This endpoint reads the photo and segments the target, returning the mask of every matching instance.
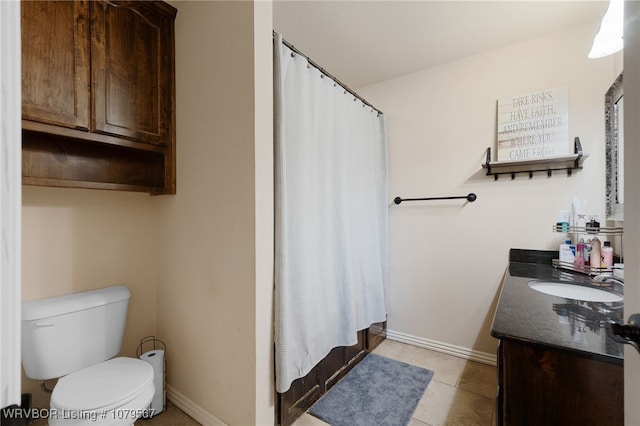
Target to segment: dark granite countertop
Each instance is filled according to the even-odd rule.
[[[490,334],[499,339],[514,340],[537,344],[574,352],[578,355],[611,363],[623,365],[623,345],[614,341],[606,335],[605,326],[607,321],[623,322],[622,302],[605,303],[601,302],[587,302],[544,294],[529,287],[528,283],[532,280],[559,281],[589,285],[591,280],[585,275],[557,269],[551,265],[551,258],[556,257],[558,252],[512,249],[510,253],[510,263],[505,275]]]

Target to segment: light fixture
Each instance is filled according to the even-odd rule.
[[[589,58],[600,58],[617,52],[623,48],[623,34],[624,12],[624,0],[610,0],[608,8],[602,20],[598,33],[596,34],[592,48],[588,55]]]

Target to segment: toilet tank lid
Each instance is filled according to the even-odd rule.
[[[50,298],[31,301],[22,304],[22,320],[36,320],[92,308],[129,299],[131,295],[129,290],[124,285],[118,285],[100,289],[81,292]]]

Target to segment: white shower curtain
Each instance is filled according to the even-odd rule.
[[[388,280],[388,227],[387,160],[384,118],[345,91],[330,78],[325,77],[302,56],[294,53],[282,43],[281,35],[274,38],[274,71],[276,199],[275,343],[276,351],[276,390],[281,393],[288,390],[292,381],[306,375],[333,347],[357,344],[357,331],[386,319],[386,292]]]

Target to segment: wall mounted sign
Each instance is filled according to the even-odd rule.
[[[568,91],[566,87],[559,87],[522,95],[507,97],[498,100],[498,124],[497,161],[521,161],[541,159],[571,154],[568,134]]]

